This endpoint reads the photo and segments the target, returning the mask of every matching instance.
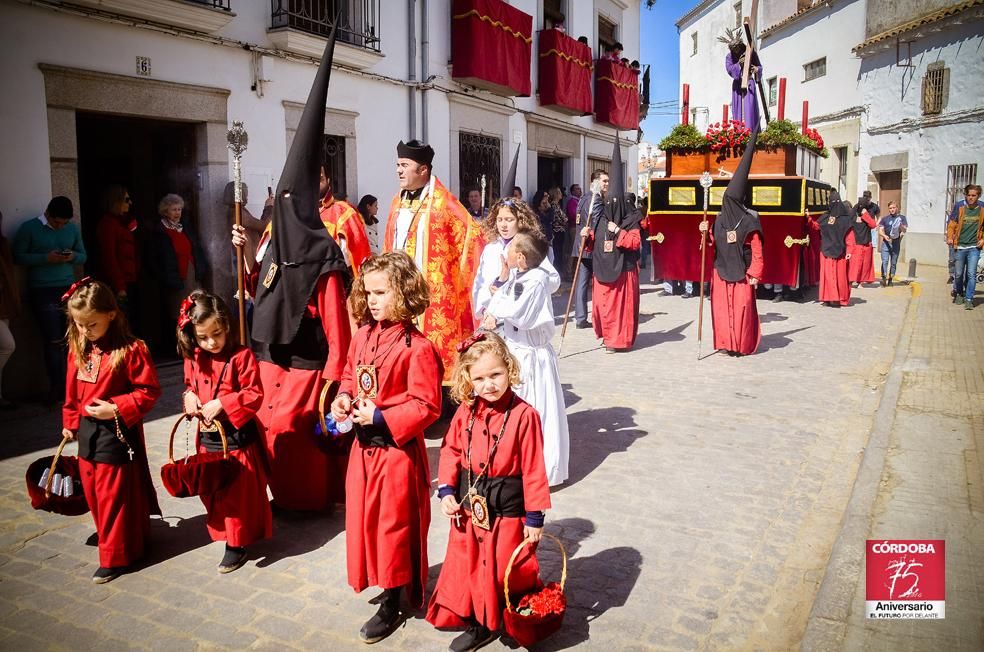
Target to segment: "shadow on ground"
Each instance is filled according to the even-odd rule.
[[[575,484],[586,477],[606,460],[609,454],[626,451],[639,438],[647,434],[638,428],[634,418],[635,410],[627,407],[612,406],[607,408],[596,409],[573,413],[568,415],[570,431],[571,450],[569,472],[569,480],[553,491],[560,491]]]

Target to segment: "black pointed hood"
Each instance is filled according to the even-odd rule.
[[[749,174],[757,141],[758,132],[752,132],[746,145],[742,158],[723,195],[722,206],[714,222],[713,229],[715,252],[715,268],[722,279],[729,282],[737,282],[745,280],[747,270],[751,262],[751,249],[746,243],[749,235],[754,232],[763,233],[758,214],[745,206],[745,198],[748,191]]]
[[[594,225],[594,241],[592,257],[594,275],[602,282],[611,283],[615,282],[623,272],[634,267],[639,259],[639,250],[630,251],[614,246],[614,241],[618,239],[618,234],[612,234],[608,229],[608,223],[613,222],[622,230],[638,229],[642,216],[640,211],[627,203],[619,137],[616,131],[609,177],[609,188],[604,207],[604,218]],[[611,245],[606,248],[605,241],[611,241]],[[608,247],[612,251],[604,251]]]
[[[517,185],[516,181],[519,155],[521,146],[518,144],[509,169],[506,176],[503,181],[501,198],[507,198],[511,196],[513,188]]]
[[[253,334],[254,339],[271,347],[290,344],[298,334],[306,307],[321,276],[332,271],[344,272],[347,284],[349,271],[340,248],[328,234],[319,216],[319,186],[325,110],[335,43],[334,27],[329,38],[284,166],[276,191],[272,224],[272,238],[261,265],[257,287]]]

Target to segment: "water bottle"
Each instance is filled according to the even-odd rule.
[[[73,481],[71,477],[67,475],[63,477],[63,484],[61,494],[64,497],[70,497],[73,495],[74,491]]]
[[[343,421],[336,422],[337,429],[340,434],[346,434],[352,430],[353,426],[353,422],[351,416],[347,416]]]
[[[62,474],[58,473],[55,473],[52,483],[51,493],[55,495],[61,495],[63,484],[62,480],[63,478]]]
[[[45,468],[38,484],[39,487],[45,488],[46,486],[50,471],[51,469]]]

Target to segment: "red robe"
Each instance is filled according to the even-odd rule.
[[[872,244],[861,245],[857,243],[853,229],[848,232],[846,243],[848,257],[848,282],[867,283],[873,283],[875,280],[873,262],[873,248]],[[858,222],[863,222],[870,228],[876,228],[876,222],[865,209],[860,216],[856,218]]]
[[[821,239],[819,225],[815,216],[807,214],[806,221],[807,232],[810,242],[803,250],[803,263],[805,268],[804,279],[800,284],[801,287],[813,286],[819,284],[820,253]]]
[[[269,474],[267,478],[274,501],[281,508],[299,511],[324,511],[335,503],[344,501],[345,456],[328,456],[319,448],[313,436],[314,429],[319,419],[318,402],[323,380],[331,381],[341,379],[351,335],[343,281],[339,273],[333,272],[320,277],[307,308],[308,315],[320,318],[328,348],[328,356],[323,371],[282,367],[269,361],[259,361],[259,374],[265,397],[256,416],[260,424]],[[255,265],[249,280],[251,295],[255,288],[259,265]]]
[[[396,446],[364,447],[356,438],[351,450],[346,479],[346,540],[348,583],[358,593],[371,585],[387,588],[407,587],[411,605],[421,606],[428,573],[427,536],[430,520],[430,477],[423,430],[440,416],[442,367],[439,354],[431,342],[411,326],[410,347],[406,344],[404,324],[373,324],[364,326],[354,336],[339,391],[356,397],[355,368],[358,364],[372,364],[377,368],[378,392],[374,401]]]
[[[132,217],[106,214],[97,223],[96,232],[99,254],[96,258],[99,265],[100,279],[105,281],[116,293],[127,291],[129,286],[136,282],[139,267],[134,232],[138,226],[136,220]]]
[[[728,282],[721,278],[716,269],[713,269],[711,283],[711,303],[714,338],[714,349],[732,351],[745,355],[756,352],[761,339],[760,322],[756,307],[755,288],[747,282],[748,278],[761,279],[764,264],[762,238],[760,232],[752,232],[745,241],[751,247],[752,259],[746,273],[746,279],[738,282]]]
[[[206,524],[209,534],[214,541],[226,541],[229,546],[240,547],[270,537],[272,533],[272,516],[266,490],[267,482],[262,462],[261,444],[257,440],[243,448],[229,451],[229,455],[240,463],[241,469],[233,482],[214,495],[200,496],[208,514]],[[254,420],[263,398],[258,364],[252,352],[247,347],[237,346],[232,352],[215,356],[197,348],[193,359],[185,359],[184,376],[186,389],[195,392],[203,405],[216,397],[222,405],[223,413],[218,417],[238,430]],[[229,365],[222,374],[226,361]],[[205,447],[199,447],[200,452],[205,452]]]
[[[329,194],[322,198],[320,206],[320,218],[329,234],[340,247],[353,273],[353,278],[358,275],[363,263],[372,253],[370,245],[362,219],[355,208],[346,202],[335,199]]]
[[[129,346],[126,356],[116,368],[112,368],[111,353],[102,352],[99,357],[98,372],[94,382],[80,379],[74,355],[68,354],[65,402],[63,408],[63,427],[78,434],[82,419],[89,417],[84,408],[93,404],[96,398],[116,404],[122,422],[132,429],[126,437],[135,454],[132,463],[116,464],[79,459],[81,482],[97,530],[100,567],[128,566],[142,557],[150,530],[150,515],[161,513],[150,475],[143,433],[142,420],[155,404],[161,392],[152,359],[145,344],[138,340]]]
[[[639,288],[639,269],[637,263],[633,268],[622,273],[614,283],[604,283],[595,276],[593,283],[592,313],[593,325],[596,336],[603,339],[606,347],[617,349],[628,349],[632,347],[638,334],[640,297]],[[624,249],[638,251],[641,246],[641,233],[639,229],[621,230],[616,237],[615,246]]]
[[[493,631],[499,629],[502,623],[504,575],[511,554],[524,539],[524,519],[520,517],[497,517],[490,531],[474,527],[469,513],[462,511],[459,523],[451,521],[447,551],[436,586],[428,607],[427,620],[440,629],[468,626],[473,619]],[[551,504],[543,454],[543,442],[539,414],[527,403],[516,396],[505,431],[493,457],[489,477],[522,476],[525,511],[531,512],[548,510]],[[439,485],[457,487],[462,474],[467,474],[468,425],[471,419],[471,407],[462,403],[456,413],[441,448],[438,478]],[[488,459],[493,437],[500,432],[510,398],[515,395],[510,391],[493,406],[479,399],[472,439],[471,463],[473,478],[477,477]],[[528,546],[517,558],[510,575],[510,593],[519,596],[539,587],[539,569],[536,557]]]

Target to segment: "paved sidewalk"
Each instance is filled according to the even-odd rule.
[[[738,359],[713,353],[709,305],[705,309],[703,360],[696,361],[697,300],[663,296],[653,285],[643,285],[641,333],[635,351],[606,356],[589,331],[569,329],[560,364],[572,435],[571,481],[554,492],[546,529],[563,539],[570,559],[568,589],[570,605],[564,629],[538,649],[637,650],[792,649],[800,644],[844,520],[912,295],[911,287],[861,288],[848,308],[825,308],[815,303],[759,303],[764,335],[758,355]],[[90,517],[65,518],[31,510],[24,491],[24,469],[57,442],[58,414],[24,410],[2,426],[0,473],[0,645],[5,649],[364,649],[357,639],[358,628],[374,611],[375,589],[356,596],[345,584],[343,514],[275,520],[274,540],[255,547],[247,567],[223,577],[214,572],[223,547],[208,540],[198,499],[175,500],[159,489],[165,520],[154,522],[154,547],[144,568],[101,587],[88,580],[97,565],[95,549],[84,544],[93,530]],[[166,435],[179,406],[178,367],[161,371],[166,393],[147,426],[154,477],[166,454]],[[382,649],[444,650],[454,635],[436,631],[418,616],[378,647]],[[434,504],[429,544],[432,583],[437,578],[446,545],[447,523]],[[970,579],[981,577],[980,566],[954,582],[948,613],[979,607]],[[925,383],[943,384],[928,365],[912,391],[913,410],[932,398],[918,389]],[[541,555],[547,577],[558,575],[558,556],[545,544]],[[948,417],[960,418],[967,401],[945,404]],[[954,348],[953,379],[969,357]],[[433,472],[440,441],[427,441]],[[980,324],[984,311],[955,315]],[[927,336],[926,359],[951,353],[930,349]],[[927,324],[936,342],[941,324]]]

